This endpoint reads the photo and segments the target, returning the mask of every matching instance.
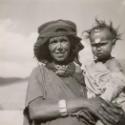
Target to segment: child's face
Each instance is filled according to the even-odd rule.
[[[91,41],[92,51],[94,55],[98,60],[102,60],[106,59],[111,56],[112,48],[114,44],[114,40],[112,39],[111,32],[107,29],[102,29],[94,31],[91,33]]]

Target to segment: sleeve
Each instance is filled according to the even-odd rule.
[[[41,68],[42,71],[43,69],[43,67],[36,67],[35,70],[34,68],[29,78],[28,83],[27,92],[25,104],[24,115],[23,125],[30,125],[32,121],[30,121],[29,116],[28,109],[28,105],[34,100],[39,97],[42,97],[43,99],[44,94],[44,90],[45,92],[43,85],[45,84],[44,81],[43,76],[44,78],[44,72],[40,71],[40,68]]]
[[[40,73],[42,72],[39,72],[40,68],[39,70],[38,67],[34,69],[31,74],[29,78],[28,83],[27,91],[26,100],[25,104],[26,106],[35,99],[39,97],[43,97],[43,93],[42,86],[43,82],[41,77],[44,75]]]

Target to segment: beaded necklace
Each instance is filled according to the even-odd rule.
[[[73,75],[75,71],[75,64],[74,63],[70,63],[67,65],[61,65],[53,63],[47,63],[46,66],[49,70],[50,69],[55,72],[58,76],[65,77]]]

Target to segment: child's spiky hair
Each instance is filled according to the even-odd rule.
[[[94,26],[90,29],[86,31],[88,35],[87,34],[87,38],[91,39],[91,33],[96,30],[101,29],[105,29],[105,28],[109,30],[110,31],[112,35],[112,39],[119,40],[121,40],[121,35],[118,30],[120,29],[118,28],[114,28],[112,21],[111,20],[109,24],[107,24],[104,20],[100,20],[96,18],[95,21],[96,22],[95,26]]]

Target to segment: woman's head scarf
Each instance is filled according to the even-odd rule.
[[[70,40],[71,44],[75,44],[76,46],[77,52],[78,52],[83,49],[83,45],[80,43],[81,39],[81,38],[77,36],[77,31],[75,23],[71,21],[67,20],[57,20],[53,21],[50,21],[42,25],[38,28],[38,31],[39,35],[36,42],[34,46],[34,54],[38,61],[45,60],[46,60],[46,55],[48,50],[46,50],[46,48],[44,46],[48,41],[50,38],[55,37],[62,36],[66,36],[71,38],[74,40]],[[73,42],[75,43],[72,43]]]

